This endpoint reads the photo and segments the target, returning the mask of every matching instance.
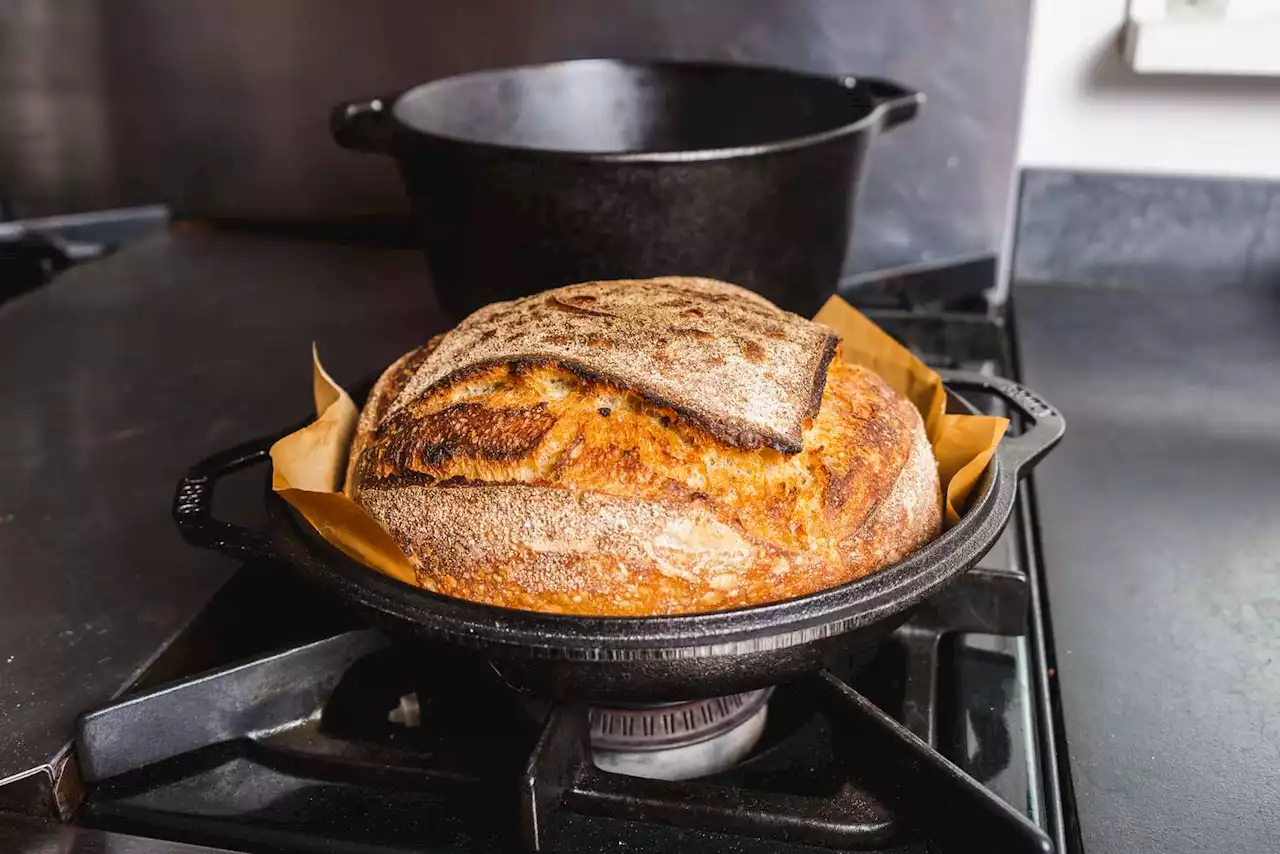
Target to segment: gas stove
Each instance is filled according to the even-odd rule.
[[[250,565],[168,650],[199,674],[147,688],[82,718],[78,742],[81,773],[92,782],[78,822],[101,829],[249,851],[597,851],[603,846],[625,850],[808,850],[817,847],[904,851],[956,850],[929,812],[948,812],[943,800],[965,790],[900,791],[907,781],[848,706],[866,698],[1019,811],[1037,816],[1042,801],[1027,679],[1018,648],[1030,593],[1024,575],[990,565],[973,570],[918,612],[855,674],[837,668],[808,680],[744,694],[679,703],[606,708],[560,703],[515,691],[491,671],[471,669],[416,647],[400,648],[372,629],[352,629],[336,606],[296,596],[296,579],[278,566]],[[221,666],[200,651],[223,649],[220,637],[256,631],[298,633],[269,653]],[[999,815],[972,815],[961,836],[972,841]],[[248,602],[291,601],[287,627],[264,606],[242,607]]]
[[[884,642],[870,663],[850,662],[798,681],[736,695],[648,705],[596,707],[522,693],[504,682],[497,670],[458,660],[443,648],[398,645],[280,565],[248,563],[152,662],[117,702],[81,716],[75,749],[84,794],[72,822],[107,833],[242,851],[803,851],[849,849],[902,852],[968,850],[1063,850],[1064,807],[1060,794],[1031,511],[1025,494],[1006,533],[983,562],[918,610]],[[966,278],[951,269],[931,286],[927,270],[861,289],[854,297],[866,313],[936,365],[1014,374],[1006,326],[971,288],[992,272],[981,260]]]

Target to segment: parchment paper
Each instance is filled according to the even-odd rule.
[[[832,297],[813,319],[841,335],[843,360],[871,369],[914,404],[922,415],[934,453],[945,498],[946,525],[958,523],[970,493],[988,464],[1008,426],[1008,419],[992,416],[978,416],[946,413],[946,392],[940,376],[884,331],[838,296]]]
[[[321,365],[317,349],[313,346],[313,389],[317,418],[312,424],[277,441],[271,448],[273,489],[301,513],[325,539],[351,557],[386,574],[409,583],[415,583],[415,574],[407,559],[384,528],[342,492],[348,448],[354,434],[359,412],[349,395],[332,380]]]
[[[415,583],[415,574],[406,557],[384,529],[342,492],[347,456],[359,413],[350,396],[327,375],[313,346],[313,388],[317,417],[312,424],[278,441],[272,448],[273,488],[299,512],[326,540],[359,562],[408,583]],[[834,330],[843,339],[843,359],[873,370],[920,409],[936,458],[945,499],[946,523],[954,525],[964,511],[966,499],[990,460],[1007,427],[1007,418],[946,414],[946,393],[940,377],[880,328],[841,299],[833,296],[814,319]]]

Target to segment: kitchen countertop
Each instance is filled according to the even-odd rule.
[[[239,854],[225,849],[165,840],[158,840],[64,824],[36,820],[25,817],[0,813],[0,850],[10,854],[113,854]]]
[[[1132,288],[1050,285],[1014,288],[1024,380],[1060,408],[1069,422],[1065,440],[1035,473],[1035,488],[1065,733],[1084,852],[1280,851],[1280,405],[1280,288]]]
[[[0,780],[30,773],[21,785],[0,786],[0,807],[38,810],[43,776],[56,777],[78,713],[104,703],[120,690],[233,572],[234,561],[183,544],[169,515],[176,481],[188,466],[213,452],[295,422],[310,409],[310,343],[316,341],[331,372],[341,381],[359,380],[443,328],[419,253],[213,233],[173,231],[144,240],[105,260],[72,270],[44,287],[0,307],[0,398],[7,406],[0,424]]]

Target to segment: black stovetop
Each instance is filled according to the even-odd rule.
[[[980,566],[940,595],[886,642],[870,665],[851,675],[838,664],[821,677],[775,688],[763,736],[748,758],[727,771],[690,783],[667,784],[605,774],[576,780],[570,796],[542,809],[535,824],[529,811],[571,747],[582,710],[522,696],[484,671],[470,671],[391,644],[375,631],[355,628],[340,606],[299,588],[290,571],[269,565],[248,565],[123,701],[84,719],[78,747],[83,772],[95,780],[76,822],[100,829],[249,851],[504,851],[522,847],[558,851],[633,850],[780,851],[814,845],[900,851],[961,850],[936,819],[951,790],[899,792],[880,784],[892,777],[862,730],[849,728],[841,706],[823,698],[847,685],[898,720],[1014,808],[1037,819],[1043,816],[1031,703],[1021,645],[1028,595],[1025,578],[1015,570]],[[387,719],[401,697],[412,694],[419,701],[420,725],[411,727]],[[242,660],[255,632],[272,652]],[[168,682],[180,670],[199,670],[201,675]],[[290,601],[287,616],[266,603]]]

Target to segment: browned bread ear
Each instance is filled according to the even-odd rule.
[[[740,447],[768,446],[791,454],[799,450],[805,421],[816,413],[837,337],[827,328],[779,309],[750,291],[714,280],[685,277],[582,283],[481,309],[453,329],[391,404],[389,415],[413,401],[437,383],[452,381],[497,363],[558,364],[582,376],[637,391],[652,402],[671,408],[724,441]]]
[[[359,417],[355,435],[348,453],[347,469],[344,490],[351,494],[356,463],[364,449],[375,428],[381,421],[387,409],[444,337],[438,334],[424,345],[406,353],[384,371],[372,388]]]

